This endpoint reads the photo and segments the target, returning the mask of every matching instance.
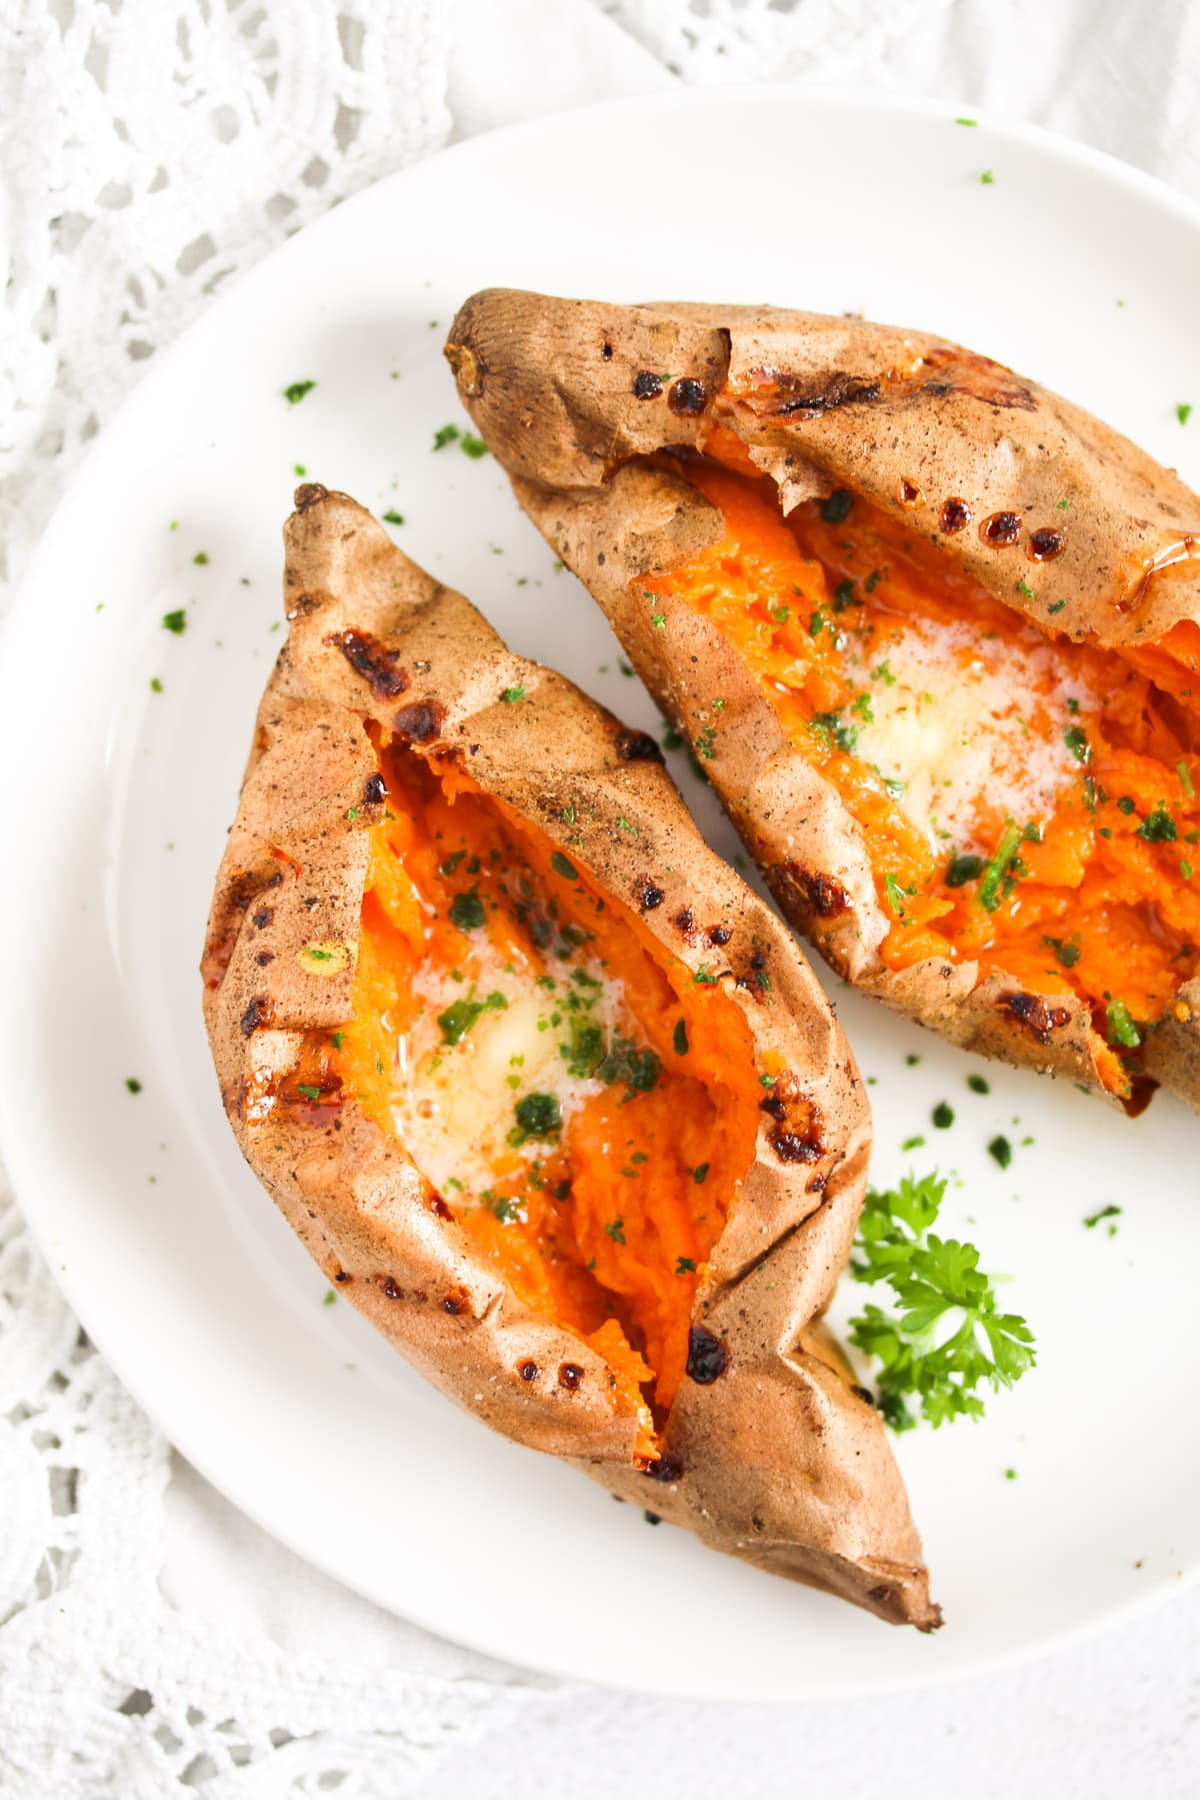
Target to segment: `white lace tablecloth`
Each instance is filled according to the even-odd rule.
[[[535,1792],[599,1798],[620,1792],[756,1794],[818,1787],[832,1796],[1087,1795],[1172,1800],[1200,1789],[1200,1592],[1034,1664],[927,1696],[774,1710],[670,1703],[560,1687],[497,1667],[381,1613],[299,1562],[234,1511],[172,1451],[86,1342],[24,1229],[18,1203],[0,1193],[0,1793],[25,1800],[159,1800],[190,1788],[214,1800],[321,1794],[523,1800]],[[220,286],[329,205],[457,135],[609,94],[698,82],[801,76],[931,93],[1054,126],[1122,155],[1200,196],[1200,2],[1192,0],[768,0],[0,0],[0,250],[8,287],[0,328],[0,583],[14,583],[83,450],[160,347],[172,340]]]

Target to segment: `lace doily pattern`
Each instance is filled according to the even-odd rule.
[[[540,1690],[530,1683],[422,1676],[287,1655],[267,1640],[198,1624],[165,1605],[157,1585],[169,1448],[86,1340],[26,1231],[11,1195],[0,1195],[0,1649],[0,1789],[26,1800],[144,1800],[193,1789],[215,1800],[326,1793],[393,1800],[426,1775],[443,1753],[509,1722]]]
[[[888,44],[954,0],[600,0],[602,8],[684,81],[695,83],[800,77],[819,73],[823,80],[836,81],[858,73],[881,57]]]
[[[10,0],[0,11],[0,109],[8,289],[0,323],[0,580],[17,578],[84,446],[129,388],[132,375],[180,330],[228,279],[335,202],[440,145],[450,128],[443,97],[450,11],[443,0]]]

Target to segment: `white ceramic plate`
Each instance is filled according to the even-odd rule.
[[[967,1090],[970,1061],[850,994],[838,994],[846,1027],[875,1086],[878,1180],[937,1163],[959,1175],[946,1222],[978,1242],[1039,1334],[1039,1368],[979,1425],[912,1433],[898,1447],[948,1626],[928,1641],[704,1550],[564,1469],[495,1438],[428,1389],[326,1286],[241,1161],[221,1111],[203,1032],[196,970],[210,888],[280,623],[280,528],[300,472],[405,516],[397,536],[417,559],[473,596],[519,650],[560,666],[637,724],[656,719],[597,612],[519,513],[494,462],[432,447],[436,427],[461,418],[439,347],[458,300],[486,283],[604,296],[760,300],[869,315],[948,333],[1058,387],[1200,479],[1200,416],[1181,430],[1175,405],[1200,398],[1200,218],[1162,189],[1115,163],[1026,130],[956,124],[953,109],[775,89],[612,105],[478,140],[379,185],[292,240],[219,302],[155,368],[97,447],[48,533],[4,642],[0,705],[5,871],[0,897],[6,1004],[0,1047],[6,1150],[41,1244],[99,1348],[186,1455],[237,1503],[294,1548],[382,1604],[479,1649],[556,1673],[699,1697],[799,1697],[938,1681],[1065,1635],[1179,1583],[1200,1561],[1195,1270],[1200,1267],[1199,1120],[1162,1098],[1135,1124],[1073,1090],[988,1066],[989,1096]],[[683,767],[680,780],[720,847],[734,840]],[[1007,1174],[985,1152],[999,1131],[1016,1147]],[[1121,1207],[1114,1234],[1082,1222],[1106,1203]],[[946,1098],[958,1116],[950,1131],[933,1130],[930,1108]],[[304,379],[317,385],[293,406],[281,390]],[[182,636],[160,623],[176,607],[188,613]]]

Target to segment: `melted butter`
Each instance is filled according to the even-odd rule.
[[[585,959],[559,965],[540,984],[529,971],[479,958],[468,981],[425,967],[413,985],[423,1003],[411,1029],[397,1041],[393,1115],[398,1136],[408,1145],[419,1168],[438,1189],[462,1197],[483,1197],[500,1175],[516,1172],[545,1156],[557,1137],[531,1137],[518,1144],[517,1106],[528,1094],[553,1095],[564,1132],[572,1116],[604,1085],[594,1076],[570,1072],[572,1020],[600,1027],[606,1044],[621,1032],[633,1035],[620,981],[609,980],[598,963]],[[485,1004],[457,1042],[449,1042],[441,1020],[455,1003]]]
[[[969,624],[912,619],[875,635],[859,666],[857,652],[851,651],[847,664],[869,691],[871,717],[860,724],[854,752],[888,779],[900,807],[940,854],[950,842],[960,851],[991,852],[996,804],[1021,822],[1044,821],[1053,813],[1060,791],[1079,775],[1079,765],[1066,740],[1076,715],[1067,702],[1072,699],[1080,713],[1094,709],[1096,699],[1080,681],[1063,681],[1053,647],[1032,637],[979,636]]]

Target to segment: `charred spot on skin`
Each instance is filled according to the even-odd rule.
[[[795,862],[789,862],[774,867],[770,872],[774,883],[781,891],[785,904],[797,905],[807,913],[826,920],[840,916],[850,909],[850,900],[845,888],[835,879],[821,872],[812,870]]]
[[[806,1192],[815,1194],[819,1194],[823,1192],[827,1184],[828,1176],[822,1173],[818,1173],[813,1176],[806,1185]]]
[[[275,1003],[268,995],[258,995],[251,1000],[240,1020],[239,1024],[242,1035],[249,1037],[255,1030],[271,1025],[275,1016]]]
[[[293,501],[295,509],[300,512],[304,512],[311,506],[326,497],[327,491],[322,485],[315,483],[307,483],[294,490]]]
[[[642,910],[654,910],[662,904],[665,898],[665,891],[647,880],[641,883],[637,890],[638,904]]]
[[[843,371],[834,371],[820,388],[814,389],[798,377],[777,373],[771,380],[778,398],[764,409],[779,417],[817,419],[827,411],[855,404],[873,403],[881,397],[881,383],[876,379],[868,379]]]
[[[686,1372],[689,1378],[699,1385],[711,1385],[727,1370],[729,1357],[725,1343],[701,1326],[693,1325],[689,1332]]]
[[[540,1373],[539,1365],[532,1359],[526,1359],[519,1364],[517,1372],[522,1380],[528,1383],[535,1381]]]
[[[1049,1044],[1053,1032],[1068,1026],[1071,1013],[1065,1008],[1048,1005],[1043,996],[1024,992],[1012,992],[999,995],[998,1005],[1011,1013],[1016,1020],[1030,1032],[1037,1042],[1044,1045]]]
[[[948,497],[943,503],[939,515],[940,530],[947,535],[954,535],[963,530],[969,523],[972,515],[969,507],[965,501],[958,496]]]
[[[378,1284],[385,1298],[393,1301],[402,1298],[402,1291],[391,1275],[384,1277],[378,1278]]]
[[[674,917],[672,922],[679,932],[690,945],[697,938],[694,915],[690,908],[685,907],[679,910]]]
[[[703,383],[697,379],[684,377],[675,381],[668,392],[668,406],[678,416],[694,416],[703,412],[707,404],[707,396]]]
[[[873,1393],[864,1386],[857,1384],[852,1384],[851,1391],[854,1395],[870,1407],[875,1408],[877,1404]]]
[[[613,345],[609,342],[604,340],[601,350],[602,359],[606,362],[611,362],[613,355]]]
[[[270,951],[262,951],[256,954],[255,959],[256,964],[260,967],[267,967],[275,958],[275,953]]]
[[[579,1364],[567,1362],[560,1365],[558,1372],[558,1378],[559,1384],[571,1392],[577,1391],[581,1384],[584,1376],[584,1370]]]
[[[825,1149],[820,1110],[803,1091],[795,1076],[789,1072],[776,1077],[774,1085],[760,1103],[760,1109],[776,1122],[768,1134],[768,1141],[780,1161],[787,1164],[813,1163],[820,1159]]]
[[[352,627],[330,635],[325,641],[330,646],[339,649],[353,670],[366,680],[372,691],[380,698],[394,698],[406,691],[410,684],[408,673],[398,664],[399,652],[388,647],[369,633]]]
[[[897,497],[899,504],[910,510],[924,503],[924,495],[919,487],[907,478],[901,478],[898,484]]]
[[[621,729],[615,741],[616,754],[620,760],[628,762],[647,762],[662,763],[664,759],[661,749],[655,739],[647,733],[631,729]]]
[[[256,910],[252,917],[252,923],[256,929],[261,930],[270,925],[274,917],[274,908],[267,906],[262,906]]]
[[[387,799],[387,788],[382,774],[376,772],[366,778],[363,787],[363,801],[365,805],[371,806],[380,804]]]
[[[657,398],[662,394],[664,385],[660,376],[653,372],[642,370],[635,375],[632,389],[634,397],[640,400],[647,400]]]
[[[339,1265],[335,1270],[332,1276],[333,1281],[339,1284],[345,1284],[350,1282],[352,1277]]]
[[[1027,554],[1032,561],[1043,562],[1052,560],[1060,554],[1065,546],[1065,539],[1062,533],[1050,527],[1043,527],[1032,532],[1027,543]]]
[[[1000,511],[991,515],[981,523],[979,530],[981,539],[987,546],[996,548],[1010,547],[1017,542],[1020,536],[1021,526],[1019,515],[1009,511]]]
[[[729,943],[732,934],[729,928],[723,925],[717,925],[710,928],[707,934],[709,943],[715,947],[723,947]]]
[[[439,1193],[431,1192],[427,1197],[426,1203],[428,1210],[441,1219],[452,1222],[454,1216],[452,1211],[444,1199]]]
[[[440,703],[433,701],[419,701],[402,708],[393,716],[393,727],[399,736],[409,741],[424,744],[438,736],[445,718],[445,709]]]
[[[751,1529],[756,1533],[761,1534],[765,1532],[766,1528],[766,1524],[761,1515],[756,1513],[751,1515]]]
[[[683,1473],[683,1462],[677,1453],[665,1450],[662,1455],[647,1464],[644,1470],[645,1475],[651,1480],[661,1483],[672,1483],[678,1481]]]
[[[870,1589],[868,1595],[869,1600],[882,1607],[890,1602],[894,1591],[886,1584],[880,1584]]]
[[[467,1305],[469,1297],[465,1289],[460,1287],[444,1296],[442,1303],[442,1309],[449,1315],[457,1315],[463,1312]]]
[[[277,871],[246,870],[235,875],[229,885],[212,933],[206,943],[202,960],[202,976],[207,989],[212,990],[219,986],[228,969],[240,927],[251,904],[264,891],[279,886],[283,876]],[[269,907],[259,911],[268,914],[263,923],[269,923],[274,911]]]

